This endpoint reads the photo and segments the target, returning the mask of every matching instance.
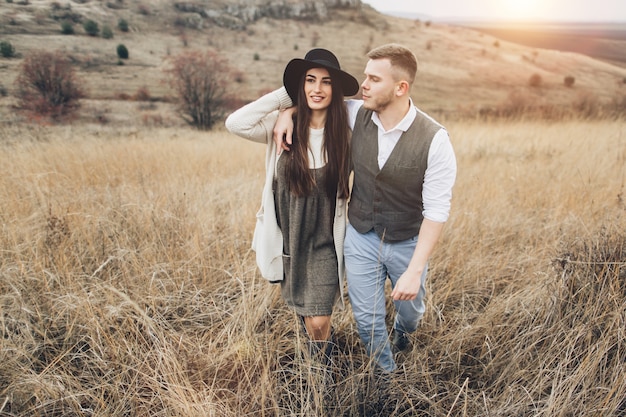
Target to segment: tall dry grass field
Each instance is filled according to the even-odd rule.
[[[400,372],[383,380],[370,368],[354,326],[349,305],[334,315],[338,350],[330,376],[301,353],[307,347],[293,315],[282,303],[277,288],[259,278],[249,246],[263,180],[263,147],[222,132],[204,133],[188,130],[69,127],[28,128],[15,126],[0,127],[0,415],[9,416],[443,416],[619,416],[626,412],[626,129],[623,122],[543,122],[488,123],[448,123],[460,166],[451,216],[431,266],[427,312],[409,353],[399,358]]]

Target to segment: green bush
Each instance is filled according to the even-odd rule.
[[[86,33],[91,36],[97,36],[99,32],[99,28],[98,23],[93,20],[89,19],[89,20],[85,21],[83,25],[83,27]]]
[[[114,35],[112,30],[108,25],[104,25],[102,29],[102,37],[106,39],[110,39],[114,37]]]
[[[71,22],[65,21],[61,23],[61,33],[65,35],[70,35],[74,34],[74,27]]]
[[[10,58],[15,56],[15,49],[12,44],[8,41],[0,41],[0,55],[5,58]]]
[[[117,47],[117,54],[120,59],[128,59],[129,57],[129,52],[126,46],[122,44],[119,44]]]
[[[118,22],[118,29],[123,32],[127,32],[129,31],[129,27],[128,23],[125,19],[121,18]]]

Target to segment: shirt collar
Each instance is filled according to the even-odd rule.
[[[396,126],[391,129],[387,131],[384,130],[382,123],[379,118],[377,112],[373,112],[371,118],[374,123],[385,133],[388,133],[395,130],[406,132],[414,121],[417,114],[417,111],[415,107],[411,98],[410,99],[410,105],[409,110],[405,116]]]

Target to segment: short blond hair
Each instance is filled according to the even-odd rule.
[[[373,60],[382,59],[389,59],[394,72],[399,71],[405,77],[407,82],[412,85],[415,81],[418,65],[416,56],[410,49],[398,44],[393,43],[376,47],[367,54],[368,58]],[[395,77],[402,78],[398,73]],[[396,81],[400,81],[400,79],[396,79]]]

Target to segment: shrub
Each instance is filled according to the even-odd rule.
[[[110,1],[106,3],[106,6],[109,8],[119,10],[117,9],[122,9],[124,6],[124,1],[122,0],[115,0],[117,1],[113,2]]]
[[[620,118],[624,118],[626,115],[626,94],[622,94],[624,95],[614,97],[611,101],[610,106],[610,108],[615,115]]]
[[[529,86],[535,88],[541,86],[542,82],[542,78],[540,74],[536,73],[533,73],[528,80]]]
[[[168,76],[169,83],[174,90],[179,100],[179,112],[184,120],[191,125],[204,130],[210,129],[218,119],[222,117],[225,111],[226,91],[226,86],[232,79],[231,70],[226,60],[212,50],[203,53],[192,51],[184,52],[169,59],[170,65],[165,71]]]
[[[35,11],[34,16],[34,20],[36,24],[41,26],[45,24],[48,17],[48,13],[42,9],[39,9]]]
[[[117,47],[117,54],[120,59],[128,59],[129,57],[129,52],[127,48],[124,44],[119,44]]]
[[[134,101],[150,101],[151,97],[150,93],[147,87],[143,86],[138,89],[135,93],[133,97],[132,97]]]
[[[234,81],[241,84],[242,83],[245,81],[245,73],[242,71],[237,70],[232,72]]]
[[[106,39],[110,39],[114,37],[114,35],[112,30],[108,25],[104,25],[102,29],[102,37]]]
[[[5,58],[10,58],[15,56],[15,49],[11,42],[7,41],[0,41],[0,55]]]
[[[65,35],[70,35],[74,34],[74,27],[71,22],[65,21],[61,23],[61,33]]]
[[[529,96],[519,91],[511,91],[503,102],[498,105],[495,111],[497,115],[510,118],[519,117],[528,112],[531,108],[534,100]]]
[[[8,89],[2,84],[0,84],[0,97],[4,97],[8,96]]]
[[[89,20],[85,21],[83,25],[83,27],[86,33],[91,36],[97,36],[99,32],[99,28],[98,23],[93,20],[89,19]]]
[[[260,60],[260,55],[257,53],[256,52],[253,56],[253,59],[256,61]]]
[[[601,104],[597,95],[587,92],[580,92],[572,104],[572,106],[578,115],[579,117],[588,118],[593,118],[598,116],[600,112],[601,108]]]
[[[80,87],[73,68],[65,55],[60,52],[36,51],[25,57],[16,80],[17,96],[21,108],[43,116],[48,116],[55,119],[70,115],[76,111],[79,105],[79,99],[85,95]]]
[[[575,81],[575,77],[569,75],[564,77],[564,85],[567,87],[571,87],[574,85]]]
[[[138,7],[138,12],[143,15],[146,16],[150,15],[150,10],[148,6],[144,4],[139,4]]]
[[[118,29],[123,32],[127,32],[129,31],[129,27],[128,23],[125,19],[121,18],[118,22]]]

